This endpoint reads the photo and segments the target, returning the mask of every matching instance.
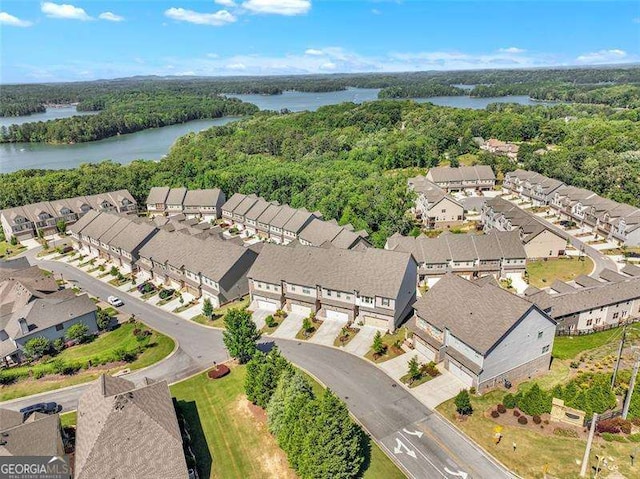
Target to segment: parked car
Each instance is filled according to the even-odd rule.
[[[107,301],[109,301],[107,302],[113,306],[118,307],[119,307],[124,305],[123,301],[119,298],[115,296],[109,296]]]
[[[47,414],[54,414],[60,411],[63,408],[55,402],[47,402],[45,403],[39,403],[33,404],[24,408],[20,409],[20,413],[22,413],[25,420],[32,414],[36,412]]]
[[[68,245],[64,247],[63,247],[61,251],[62,254],[65,254],[70,252],[73,251],[73,247],[69,245]]]

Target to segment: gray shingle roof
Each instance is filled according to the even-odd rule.
[[[183,204],[187,189],[183,187],[178,188],[171,188],[167,196],[166,203],[168,205],[181,205]]]
[[[378,296],[393,298],[398,296],[404,275],[413,260],[410,254],[370,248],[360,251],[335,248],[318,248],[302,246],[290,247],[266,244],[246,276],[256,280],[272,283],[286,282],[313,287],[319,285],[326,288],[343,291],[357,291],[366,296]]]
[[[262,198],[258,198],[258,199],[246,213],[245,218],[249,220],[257,220],[265,211],[271,204]]]
[[[236,207],[246,198],[246,195],[239,193],[235,193],[225,202],[221,209],[225,211],[233,212]]]
[[[448,272],[416,302],[414,307],[418,316],[441,330],[447,329],[456,337],[481,354],[486,354],[507,331],[523,317],[533,306],[530,302],[489,283],[479,285]]]
[[[496,178],[490,166],[486,165],[477,165],[475,166],[461,166],[457,168],[447,167],[438,167],[432,168],[428,171],[434,182],[438,183],[445,182],[469,180],[495,180]]]
[[[302,208],[297,210],[294,214],[287,222],[284,226],[284,230],[289,231],[298,234],[302,229],[310,220],[314,215],[306,210],[307,209]]]
[[[622,269],[621,272],[626,274],[630,276],[634,276],[635,277],[640,276],[640,266],[638,266],[630,264],[626,264]]]
[[[284,228],[284,225],[293,217],[296,212],[296,210],[292,208],[288,205],[282,205],[278,213],[274,217],[270,223],[270,226],[277,228]]]
[[[252,207],[256,203],[258,199],[254,194],[246,196],[234,209],[232,213],[240,215],[245,215]]]
[[[185,207],[210,206],[214,206],[218,204],[223,196],[223,194],[221,190],[217,188],[207,189],[187,190],[183,203]]]
[[[146,200],[146,204],[166,204],[166,200],[169,193],[170,187],[152,187]]]
[[[609,282],[616,282],[623,281],[629,277],[620,274],[610,269],[605,269],[599,274],[599,278]]]
[[[185,479],[188,474],[180,431],[169,389],[165,381],[148,384],[136,389],[133,383],[122,379],[101,376],[80,398],[78,408],[75,467],[75,479],[118,478],[129,478],[144,479],[168,478]]]
[[[58,414],[48,415],[34,413],[23,423],[21,413],[2,409],[0,415],[2,422],[0,429],[2,436],[3,444],[0,444],[0,456],[58,456],[64,453],[60,429],[60,422]],[[10,416],[11,420],[6,422]]]

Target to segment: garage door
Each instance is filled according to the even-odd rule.
[[[449,361],[449,366],[448,370],[455,376],[459,379],[468,387],[473,387],[473,378],[470,376],[457,365],[451,361]]]
[[[430,348],[419,340],[415,338],[414,344],[415,350],[423,355],[428,359],[432,361],[435,360],[435,352]]]
[[[258,300],[257,303],[259,309],[261,309],[274,312],[278,309],[277,304],[273,302],[262,300]]]
[[[297,304],[291,304],[291,312],[304,315],[304,316],[308,316],[311,312],[311,308],[310,307]]]
[[[370,316],[363,316],[364,324],[367,325],[379,328],[386,330],[389,329],[389,321],[385,319],[382,319]]]
[[[326,310],[326,318],[330,320],[347,321],[348,321],[349,317],[347,313],[330,310]]]

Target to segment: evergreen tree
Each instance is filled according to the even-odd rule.
[[[250,312],[244,310],[232,309],[228,311],[224,318],[225,330],[223,333],[223,341],[231,357],[235,358],[242,364],[248,362],[255,353],[257,349],[256,343],[260,339],[261,335],[252,319]]]
[[[374,352],[378,355],[383,355],[386,350],[386,345],[383,343],[381,333],[380,331],[377,331],[374,337],[372,348]]]
[[[421,375],[420,366],[418,361],[417,356],[413,356],[408,363],[408,372],[409,378],[413,381],[420,379]]]
[[[518,407],[525,413],[532,416],[550,412],[551,408],[551,397],[546,392],[541,389],[537,383],[534,383],[530,389],[524,393],[522,397],[518,402]]]
[[[299,470],[301,477],[317,479],[347,479],[356,478],[364,460],[363,445],[363,434],[361,428],[352,421],[346,406],[337,396],[327,389],[319,400],[319,414],[315,417],[313,425],[307,436],[305,447],[305,455]]]
[[[261,351],[257,350],[253,355],[251,359],[247,364],[245,380],[245,394],[248,400],[255,404],[255,399],[258,393],[260,377],[260,373],[262,368],[262,364],[266,361],[266,354]]]
[[[294,414],[299,404],[312,402],[314,397],[312,388],[307,378],[303,376],[300,372],[292,368],[286,368],[281,374],[276,388],[267,407],[267,416],[269,429],[279,441],[283,438],[280,432],[284,429],[290,429],[297,419]]]
[[[458,393],[454,400],[455,407],[457,412],[462,415],[470,415],[473,413],[473,409],[471,403],[469,394],[467,390],[463,390]]]
[[[202,310],[202,314],[206,317],[210,319],[212,318],[214,309],[212,304],[210,298],[206,297],[204,300]]]
[[[275,347],[266,355],[259,352],[255,354],[248,364],[245,388],[247,398],[255,404],[261,407],[266,408],[277,386],[280,377],[283,371],[290,367],[290,363],[281,355],[277,347]]]

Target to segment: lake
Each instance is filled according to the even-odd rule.
[[[5,126],[7,127],[13,124],[21,124],[29,122],[47,121],[52,119],[67,118],[73,116],[97,114],[99,112],[77,112],[75,106],[63,106],[65,107],[49,108],[43,113],[34,113],[30,115],[11,117],[0,117],[0,127]]]
[[[210,120],[196,120],[191,122],[138,132],[93,142],[68,145],[56,145],[33,143],[0,144],[0,174],[30,168],[53,169],[72,168],[82,163],[103,161],[107,159],[125,164],[137,159],[160,159],[167,153],[176,139],[188,133],[227,123],[237,118],[222,118]],[[347,102],[359,103],[377,99],[379,89],[361,89],[351,88],[343,91],[318,93],[286,91],[279,95],[232,95],[245,101],[253,103],[263,110],[280,110],[286,108],[292,111],[315,110],[322,106]],[[516,96],[493,98],[473,98],[465,96],[445,96],[438,97],[414,99],[419,102],[431,102],[438,105],[460,108],[481,109],[494,102],[512,102],[527,105],[545,104],[550,105],[554,102],[536,102],[525,96]],[[35,114],[28,116],[0,118],[0,125],[33,121],[42,121],[72,116],[76,114],[75,107],[49,108],[46,113]],[[95,112],[83,112],[83,114],[91,114]]]

